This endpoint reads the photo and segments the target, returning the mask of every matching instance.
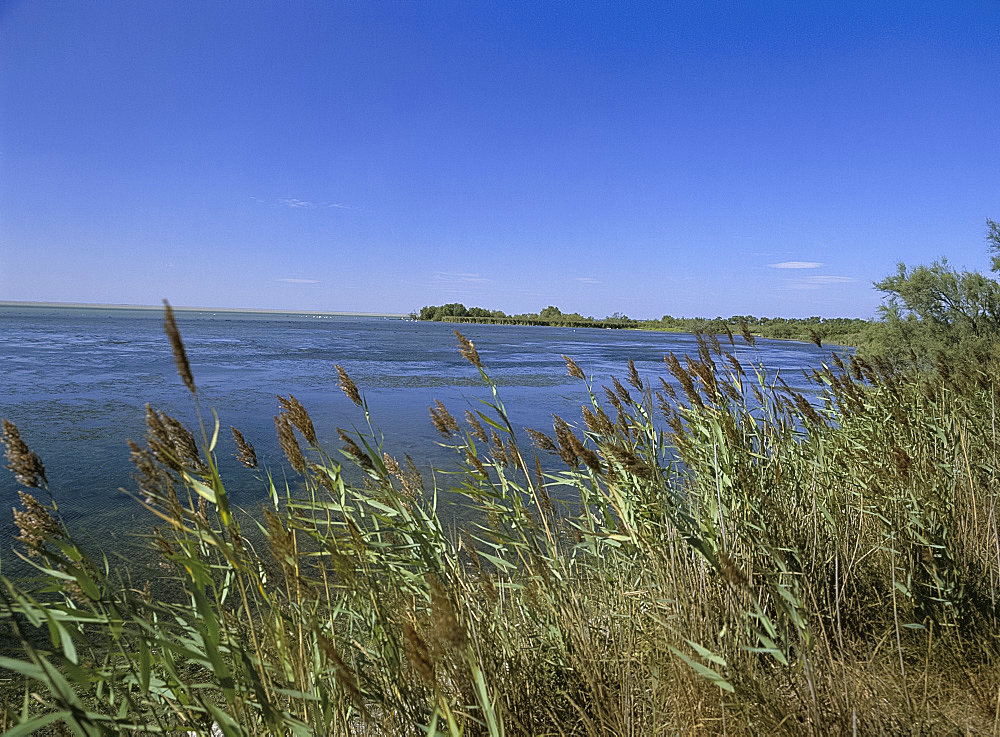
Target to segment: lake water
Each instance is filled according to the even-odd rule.
[[[250,507],[267,496],[255,473],[239,466],[228,427],[234,424],[256,447],[260,461],[280,479],[286,464],[274,437],[273,416],[279,412],[276,394],[294,394],[311,413],[322,445],[333,451],[339,444],[335,428],[363,424],[363,414],[339,391],[335,363],[344,367],[364,393],[391,455],[411,454],[420,465],[448,467],[454,457],[436,445],[439,438],[430,421],[427,407],[440,398],[457,418],[489,396],[474,368],[459,356],[452,324],[373,318],[185,311],[176,314],[204,408],[215,407],[223,426],[217,456],[233,502]],[[176,374],[160,311],[84,308],[0,307],[0,415],[16,423],[29,447],[43,458],[51,487],[70,525],[109,545],[146,527],[149,516],[119,488],[135,489],[125,439],[144,439],[144,407],[147,402],[195,427],[196,417],[191,397]],[[514,428],[551,429],[553,412],[576,424],[586,396],[582,383],[567,376],[562,354],[572,356],[598,387],[613,374],[624,378],[627,359],[632,357],[641,375],[669,377],[662,360],[667,352],[695,354],[697,345],[692,335],[612,330],[480,325],[459,326],[475,344],[490,374],[497,379]],[[760,360],[794,386],[806,387],[801,370],[816,368],[830,353],[811,344],[758,340],[754,351],[737,339],[737,353],[745,363]],[[11,472],[0,472],[0,510],[16,505],[16,485]],[[0,554],[6,561],[15,530],[9,511],[0,512]]]

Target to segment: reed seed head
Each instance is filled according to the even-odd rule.
[[[470,432],[473,437],[482,442],[488,442],[488,437],[484,428],[475,415],[469,410],[465,410],[465,418],[470,428]]]
[[[628,405],[633,405],[634,402],[630,394],[627,390],[616,377],[612,376],[611,378],[617,395],[621,402]]]
[[[562,355],[567,367],[567,372],[569,376],[580,379],[585,379],[585,374],[574,360],[566,355]]]
[[[579,443],[569,426],[564,420],[556,415],[553,415],[554,419],[554,430],[556,437],[557,451],[562,461],[569,466],[576,467],[579,463],[579,458],[575,448]]]
[[[459,341],[460,345],[460,354],[471,364],[478,369],[482,370],[482,363],[479,355],[473,343],[462,335],[457,329],[454,333]]]
[[[257,468],[258,463],[254,447],[250,442],[246,440],[240,431],[236,428],[231,426],[232,435],[237,446],[238,453],[234,455],[241,464],[248,468]]]
[[[354,382],[343,368],[339,364],[334,366],[339,376],[339,386],[346,396],[354,403],[359,406],[363,406],[363,402],[359,390]]]
[[[304,407],[293,395],[289,394],[288,400],[281,396],[277,395],[278,400],[294,427],[298,429],[310,446],[316,447],[318,442],[312,419]]]
[[[386,452],[383,452],[383,462],[388,472],[398,478],[402,472],[398,461]]]
[[[511,464],[511,460],[508,456],[504,445],[497,431],[495,429],[491,430],[490,445],[491,453],[493,458],[496,463],[503,466],[507,466]]]
[[[350,436],[342,428],[337,428],[337,432],[339,437],[344,444],[341,448],[357,462],[360,467],[366,471],[371,471],[375,468],[372,460]]]
[[[484,477],[488,477],[488,473],[484,465],[477,455],[473,454],[470,448],[466,448],[465,453],[465,459],[467,464],[476,470],[477,473]]]
[[[282,414],[274,417],[274,421],[278,439],[281,448],[293,469],[300,474],[304,474],[306,470],[306,463],[300,447],[295,437],[292,426],[286,415]]]
[[[18,428],[10,421],[3,419],[2,424],[2,437],[5,448],[5,456],[8,462],[7,468],[13,472],[18,483],[28,488],[38,488],[47,485],[47,481],[44,466],[40,458],[32,452],[20,436]]]
[[[457,422],[454,418],[448,411],[440,400],[435,399],[435,403],[436,407],[430,407],[429,409],[433,424],[440,434],[444,437],[450,437],[451,435],[459,432],[459,427]]]
[[[540,504],[542,513],[548,516],[553,516],[555,512],[555,508],[550,496],[547,491],[540,460],[536,454],[534,457],[535,464],[534,465],[535,487],[537,491],[539,504]]]
[[[449,650],[456,651],[464,647],[467,640],[466,632],[459,620],[454,602],[442,584],[437,578],[432,576],[430,579],[431,609],[437,637]]]
[[[744,318],[739,318],[739,326],[741,334],[746,344],[751,347],[755,347],[755,338],[750,331],[750,327]]]
[[[13,509],[14,522],[21,534],[16,538],[24,544],[28,554],[33,557],[41,554],[47,539],[64,537],[62,528],[43,505],[32,495],[22,491],[17,491],[23,510]]]
[[[641,392],[644,387],[643,383],[639,375],[634,362],[630,357],[628,360],[628,371],[627,382],[637,390]]]
[[[611,388],[607,386],[602,386],[603,389],[608,402],[620,413],[623,411],[623,406],[619,398]]]
[[[678,380],[685,394],[692,406],[702,407],[703,403],[701,398],[695,387],[691,374],[685,370],[676,356],[672,351],[664,360],[670,373]]]
[[[423,480],[417,465],[409,454],[405,454],[405,468],[400,479],[405,491],[414,497],[423,487]]]
[[[556,445],[549,436],[542,432],[531,428],[526,428],[526,431],[534,444],[541,450],[549,452],[557,452],[558,450]]]
[[[429,687],[434,688],[436,684],[435,668],[430,649],[425,641],[421,638],[413,624],[408,620],[403,621],[403,636],[405,651],[408,660],[423,682]]]
[[[661,377],[659,378],[664,394],[669,397],[676,402],[677,398],[676,393],[672,385],[670,384],[664,379]]]
[[[187,387],[193,395],[197,391],[183,342],[175,320],[173,309],[167,300],[163,300],[165,308],[164,327],[165,332],[171,344],[174,360],[178,373],[186,387]]]

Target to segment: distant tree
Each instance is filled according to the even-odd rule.
[[[561,310],[557,307],[551,305],[546,307],[539,313],[538,318],[545,320],[556,320],[562,316]]]
[[[942,352],[955,355],[962,354],[973,360],[981,360],[994,351],[1000,336],[1000,283],[979,272],[954,269],[945,258],[926,265],[909,268],[903,263],[898,264],[896,273],[876,283],[874,287],[885,294],[885,304],[880,308],[881,320],[870,334],[870,339],[864,347],[867,352],[894,357],[910,355],[923,362]],[[992,271],[1000,271],[1000,225],[988,219],[988,241],[993,254]]]

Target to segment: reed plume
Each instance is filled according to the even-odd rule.
[[[18,483],[28,488],[39,488],[47,485],[47,480],[44,465],[38,455],[31,451],[20,435],[18,428],[10,421],[3,419],[2,424],[2,437],[5,448],[5,456],[8,462],[7,468],[13,472]]]
[[[23,510],[13,509],[14,522],[20,533],[17,539],[25,546],[28,555],[37,556],[42,554],[46,540],[51,539],[64,538],[64,532],[59,524],[42,504],[29,493],[19,490],[18,494]]]
[[[630,357],[628,360],[628,373],[627,380],[629,384],[639,391],[643,391],[644,385],[639,375],[634,362]]]
[[[236,428],[231,425],[231,431],[239,453],[233,455],[244,466],[252,469],[258,467],[258,462],[254,447],[250,442],[246,440],[241,432]]]
[[[440,434],[444,437],[448,437],[459,432],[459,425],[440,400],[435,399],[435,403],[436,407],[430,407],[429,409],[433,424]]]
[[[175,320],[173,309],[167,300],[163,300],[165,308],[164,327],[165,332],[170,342],[176,367],[179,375],[185,385],[194,396],[197,392],[186,351]]]
[[[483,442],[488,442],[488,437],[484,428],[475,415],[469,410],[465,410],[465,418],[467,423],[470,427],[470,433],[474,438]]]
[[[432,688],[436,687],[435,665],[430,649],[425,641],[421,638],[416,629],[409,619],[403,621],[403,640],[407,659],[425,685]]]
[[[557,451],[561,459],[565,463],[569,466],[574,467],[579,464],[579,458],[576,449],[579,443],[566,421],[554,414],[554,429],[557,445]]]
[[[572,377],[585,380],[585,374],[574,360],[566,355],[562,355],[567,367],[567,374]]]
[[[293,426],[297,428],[306,440],[310,446],[317,446],[318,442],[312,419],[309,414],[303,406],[293,395],[289,394],[287,399],[277,394],[279,402]]]
[[[525,428],[525,429],[535,446],[544,451],[551,452],[557,452],[557,447],[553,440],[543,432],[530,428]]]
[[[751,333],[749,325],[745,319],[741,317],[739,320],[739,326],[741,334],[746,344],[752,348],[755,347],[755,338]]]
[[[339,384],[340,388],[343,392],[352,402],[358,406],[362,406],[363,402],[357,386],[347,373],[338,363],[334,365],[339,377]]]
[[[295,437],[292,425],[286,415],[282,414],[274,417],[274,421],[278,439],[281,448],[293,469],[300,474],[304,474],[307,468],[305,459]]]
[[[337,428],[338,436],[343,443],[342,449],[358,463],[365,471],[371,471],[375,468],[372,460],[348,434],[344,429]]]
[[[454,333],[458,339],[460,344],[460,354],[471,364],[478,369],[482,370],[483,366],[478,352],[473,343],[466,338],[456,329]]]

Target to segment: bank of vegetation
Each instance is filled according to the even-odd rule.
[[[880,284],[888,296],[880,336],[857,355],[832,355],[811,374],[815,396],[800,395],[754,359],[754,336],[702,336],[695,356],[666,356],[662,381],[640,376],[628,361],[607,387],[591,386],[586,368],[566,358],[567,372],[591,391],[581,415],[531,430],[532,447],[518,443],[498,389],[474,345],[458,334],[457,346],[494,399],[459,419],[437,402],[430,418],[455,456],[455,467],[430,479],[380,437],[361,388],[339,369],[340,388],[358,405],[338,449],[319,448],[309,411],[291,396],[281,398],[275,427],[291,471],[261,473],[272,500],[259,514],[242,515],[231,503],[215,457],[232,451],[250,468],[257,466],[253,445],[236,430],[228,442],[212,419],[193,431],[151,407],[145,441],[130,448],[136,468],[135,501],[161,522],[150,543],[159,555],[161,579],[129,582],[78,546],[58,519],[58,485],[11,422],[3,425],[7,462],[21,485],[18,552],[37,567],[37,581],[2,583],[0,603],[16,653],[0,659],[11,693],[0,713],[11,735],[52,728],[82,735],[191,731],[200,734],[512,735],[735,734],[983,734],[996,732],[1000,686],[1000,458],[997,451],[997,282],[939,264],[900,271]],[[169,310],[166,322],[181,378],[197,405],[199,393]],[[455,531],[442,522],[442,508],[454,502],[479,510],[473,522]],[[366,481],[352,485],[341,470],[355,464]]]
[[[817,316],[807,318],[759,317],[751,315],[738,315],[727,318],[689,318],[666,315],[658,319],[635,319],[619,312],[604,318],[586,317],[578,313],[564,313],[557,307],[549,305],[539,312],[508,315],[502,311],[476,307],[468,308],[459,302],[436,306],[425,306],[410,315],[412,319],[461,323],[475,323],[586,328],[624,329],[713,334],[720,336],[735,330],[745,331],[757,337],[819,342],[843,346],[856,346],[866,341],[872,329],[872,321],[855,318],[824,318]]]

